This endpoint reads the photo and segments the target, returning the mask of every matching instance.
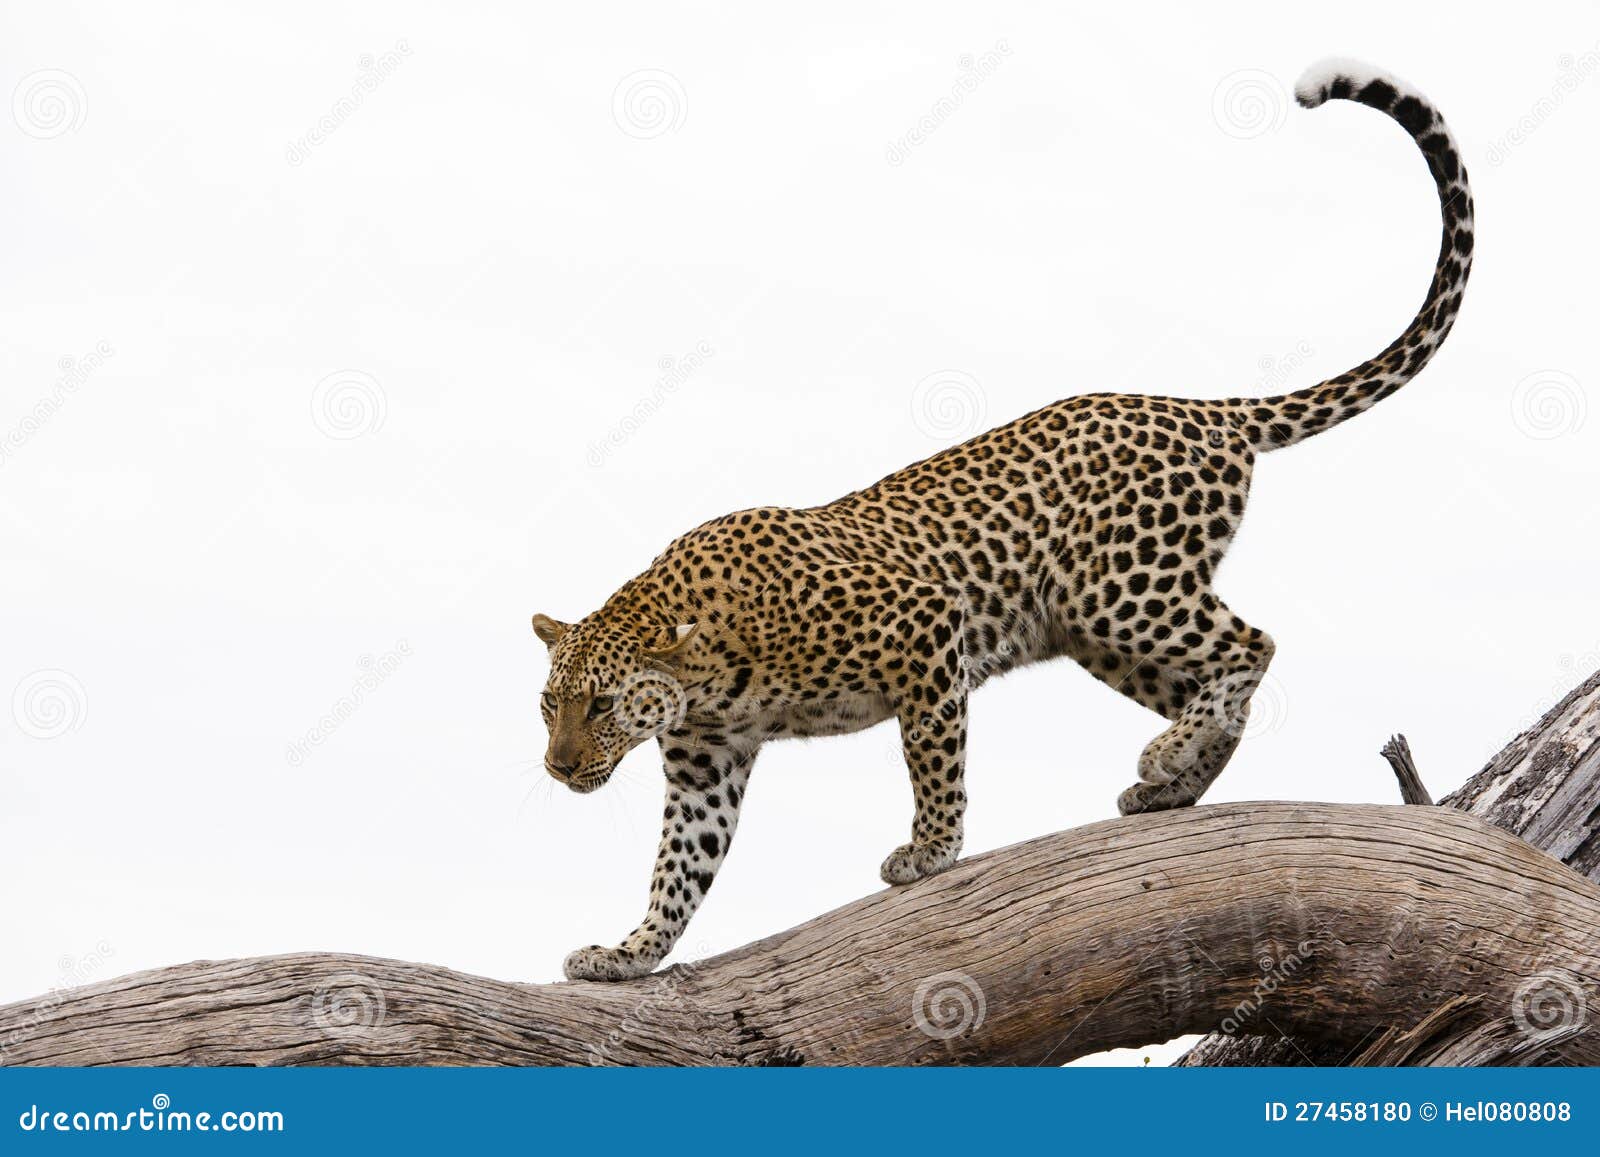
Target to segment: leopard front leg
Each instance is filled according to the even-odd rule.
[[[623,980],[646,975],[672,950],[712,883],[732,841],[757,744],[731,742],[725,736],[681,731],[665,734],[660,741],[666,773],[666,794],[662,839],[652,875],[648,913],[632,934],[616,947],[591,946],[574,951],[565,959],[564,972],[569,980]]]
[[[903,752],[911,777],[915,809],[910,842],[895,849],[882,864],[879,875],[888,884],[901,884],[945,870],[955,862],[962,848],[965,810],[964,762],[967,733],[967,693],[962,662],[964,642],[960,607],[949,594],[936,588],[920,588],[900,599],[888,636],[896,642],[904,665],[891,673]]]

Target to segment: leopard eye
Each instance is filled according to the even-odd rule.
[[[612,696],[600,696],[592,700],[588,713],[589,719],[595,719],[610,712],[613,708],[614,702]]]
[[[549,712],[554,713],[556,709],[556,702],[554,696],[548,692],[541,693],[541,706]]]

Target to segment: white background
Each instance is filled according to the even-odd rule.
[[[1600,25],[1590,4],[1538,5],[1484,27],[1453,5],[1346,4],[1333,9],[974,5],[544,11],[315,3],[253,17],[192,6],[9,5],[0,37],[3,295],[0,390],[0,878],[5,881],[0,1000],[186,960],[325,948],[415,959],[505,978],[554,980],[569,948],[620,939],[640,917],[658,828],[659,772],[648,746],[598,796],[574,798],[543,777],[536,697],[547,664],[528,615],[579,618],[697,521],[755,503],[816,504],[1058,396],[1109,388],[1205,397],[1307,386],[1376,352],[1408,322],[1425,289],[1437,244],[1437,203],[1417,150],[1396,126],[1352,104],[1303,112],[1285,95],[1301,68],[1325,54],[1357,55],[1414,81],[1445,110],[1469,163],[1478,207],[1478,258],[1460,325],[1422,378],[1368,416],[1267,461],[1219,589],[1279,646],[1248,740],[1207,799],[1396,800],[1378,745],[1403,729],[1435,793],[1452,788],[1600,660],[1599,414],[1593,207],[1600,176]],[[911,799],[891,728],[764,753],[733,855],[675,959],[692,959],[782,929],[877,888],[877,864],[905,835]],[[970,752],[968,852],[1107,817],[1160,721],[1064,662],[1015,674],[976,696]],[[335,728],[325,725],[376,659],[406,651]],[[672,389],[658,381],[703,342],[713,353]],[[919,381],[961,382],[931,409]]]

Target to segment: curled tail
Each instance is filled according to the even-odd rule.
[[[1466,172],[1458,150],[1441,115],[1425,97],[1402,81],[1354,61],[1325,61],[1309,69],[1295,87],[1297,101],[1306,108],[1315,108],[1330,99],[1352,100],[1382,111],[1399,123],[1418,144],[1435,180],[1441,204],[1442,238],[1433,279],[1425,301],[1407,329],[1381,353],[1338,376],[1294,393],[1254,399],[1230,399],[1244,433],[1258,453],[1291,445],[1364,411],[1398,389],[1418,373],[1442,343],[1456,319],[1470,268],[1474,241],[1473,206]]]

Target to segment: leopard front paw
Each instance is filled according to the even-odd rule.
[[[564,974],[568,980],[615,981],[627,980],[649,974],[657,962],[620,947],[608,948],[596,945],[576,950],[568,955],[564,962]]]
[[[886,858],[880,869],[880,875],[884,882],[892,885],[908,883],[920,878],[941,872],[950,867],[958,857],[959,847],[952,843],[922,845],[909,843],[899,847]]]

